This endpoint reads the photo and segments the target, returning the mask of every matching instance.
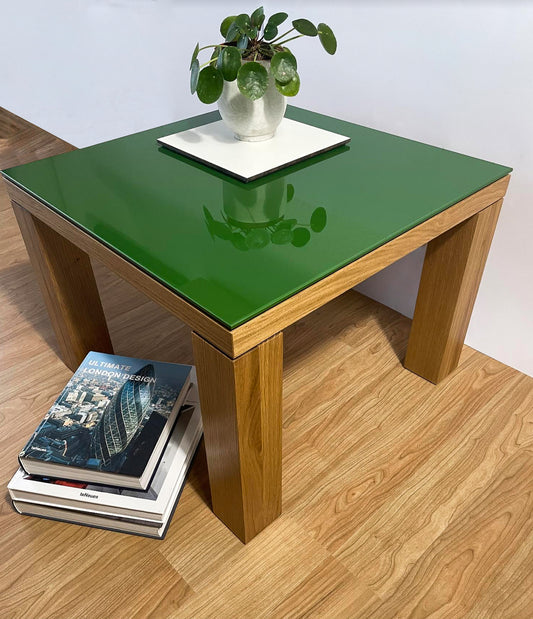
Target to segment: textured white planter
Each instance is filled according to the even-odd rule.
[[[259,61],[269,72],[269,82],[266,92],[260,99],[253,101],[242,95],[238,88],[236,80],[229,82],[225,81],[222,93],[218,101],[218,106],[222,119],[234,133],[236,138],[243,141],[262,141],[272,138],[284,115],[286,107],[286,97],[276,89],[274,78],[270,73],[270,61]]]

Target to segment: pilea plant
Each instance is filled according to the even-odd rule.
[[[259,7],[251,15],[245,14],[226,17],[221,23],[220,32],[225,41],[221,43],[200,47],[198,43],[194,50],[190,65],[190,85],[192,94],[196,93],[201,102],[209,104],[218,100],[222,92],[225,81],[231,82],[235,80],[241,93],[252,101],[259,99],[265,94],[269,81],[268,71],[259,61],[270,61],[270,70],[275,80],[276,87],[284,96],[296,96],[300,87],[300,78],[297,71],[297,62],[295,57],[285,44],[303,36],[318,37],[325,51],[332,55],[336,53],[337,43],[334,34],[330,27],[323,23],[316,25],[306,19],[295,19],[291,28],[279,36],[279,28],[288,18],[287,13],[281,12],[273,14],[266,22],[263,7]],[[199,51],[213,49],[210,60],[201,66],[198,59]]]

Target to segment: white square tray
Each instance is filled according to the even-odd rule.
[[[163,137],[157,140],[161,145],[232,176],[244,182],[248,182],[290,165],[349,142],[350,138],[290,119],[284,117],[273,138],[260,142],[247,142],[237,140],[223,121],[217,121],[185,131]]]

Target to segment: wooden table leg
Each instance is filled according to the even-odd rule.
[[[438,383],[457,367],[480,282],[502,203],[500,200],[428,243],[404,366],[408,369],[434,383]]]
[[[89,256],[16,203],[11,202],[33,267],[42,292],[57,339],[63,361],[70,369],[75,370],[90,350],[108,353],[113,353],[112,346],[104,315]]]
[[[213,509],[214,513],[246,544],[281,513],[281,446],[282,370],[283,346],[281,332],[235,359],[230,358],[193,332],[193,344],[202,414]]]

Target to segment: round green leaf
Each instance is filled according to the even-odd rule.
[[[249,39],[247,35],[244,34],[238,39],[236,48],[243,51],[247,48]]]
[[[265,18],[264,11],[263,7],[261,6],[252,13],[251,18],[251,25],[255,27],[260,28]]]
[[[319,207],[314,210],[311,216],[310,224],[311,228],[315,233],[319,233],[325,228],[327,221],[327,215],[326,211],[323,207]]]
[[[284,12],[280,12],[272,15],[269,19],[267,23],[267,25],[278,26],[282,24],[288,17],[288,14]]]
[[[318,35],[317,29],[309,20],[305,19],[297,19],[292,22],[293,27],[301,34],[313,37]]]
[[[237,22],[238,21],[233,21],[230,25],[227,31],[225,39],[226,42],[231,42],[236,40],[240,35],[240,28]]]
[[[220,96],[222,92],[224,81],[221,71],[212,66],[207,66],[200,71],[196,90],[198,97],[202,102],[207,104],[214,103]]]
[[[197,57],[199,52],[199,43],[197,43],[192,56],[190,64],[190,69],[192,69],[193,64]]]
[[[272,58],[271,63],[271,71],[277,81],[283,84],[286,84],[292,80],[297,74],[297,63],[295,57],[289,52],[284,51],[276,53]]]
[[[274,231],[271,236],[271,240],[273,244],[280,245],[285,245],[291,243],[293,239],[293,233],[291,229],[285,228],[281,228]]]
[[[228,240],[231,238],[232,234],[231,228],[225,223],[214,220],[211,225],[213,234],[218,237],[224,240]]]
[[[223,37],[226,38],[230,25],[235,21],[236,17],[237,16],[227,16],[222,22],[220,26],[220,32]]]
[[[245,236],[244,235],[240,233],[234,232],[232,235],[230,240],[234,247],[242,251],[247,251],[248,247]]]
[[[207,227],[211,237],[214,238],[214,235],[212,229],[212,225],[214,221],[214,219],[210,212],[206,207],[204,204],[203,209]]]
[[[336,53],[337,47],[337,42],[334,34],[330,27],[323,23],[318,24],[318,33],[320,41],[323,47],[327,53],[332,55]]]
[[[241,55],[238,49],[234,47],[224,47],[220,56],[221,61],[220,63],[220,67],[224,79],[230,82],[235,80],[239,69],[241,65]]]
[[[242,32],[245,28],[249,28],[251,25],[250,16],[246,14],[239,14],[235,19],[235,21],[238,25]]]
[[[252,100],[257,100],[263,96],[268,86],[268,74],[266,68],[259,63],[251,61],[243,64],[238,71],[237,80],[238,87],[241,93]]]
[[[193,60],[191,65],[190,86],[191,94],[195,93],[197,88],[199,76],[199,68],[200,66],[197,58]]]
[[[278,29],[275,25],[271,24],[269,24],[265,27],[263,36],[265,41],[269,41],[272,40],[278,36]]]
[[[298,74],[296,73],[295,77],[291,79],[288,83],[284,84],[276,80],[275,85],[279,92],[285,96],[295,96],[299,92],[300,84],[300,79]]]
[[[244,29],[244,32],[249,39],[255,39],[257,38],[258,30],[256,27],[248,27]]]
[[[289,183],[288,185],[287,183],[287,202],[290,202],[293,198],[295,193],[295,189],[293,185]]]
[[[214,219],[210,212],[204,204],[203,209],[204,215],[206,219],[207,222],[209,223],[214,221]]]
[[[253,249],[259,249],[266,246],[269,242],[269,234],[265,229],[261,228],[256,228],[249,230],[246,236],[246,244],[248,248]]]
[[[293,234],[292,245],[296,247],[301,247],[308,243],[311,237],[310,231],[305,228],[300,227],[293,230]]]

